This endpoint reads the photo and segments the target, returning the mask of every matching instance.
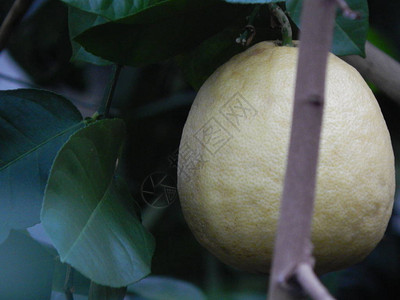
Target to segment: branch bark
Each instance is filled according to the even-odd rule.
[[[277,231],[269,290],[270,299],[276,300],[285,299],[298,299],[293,291],[301,292],[305,287],[298,286],[299,280],[290,280],[296,277],[296,270],[300,264],[307,264],[311,267],[313,260],[311,256],[311,228],[319,144],[323,112],[326,68],[328,54],[332,41],[336,4],[335,0],[305,0],[301,17],[302,22],[295,94],[288,159]],[[320,289],[322,285],[317,279],[312,285],[316,289]]]
[[[355,55],[340,57],[345,61],[357,69],[366,81],[373,83],[375,85],[396,103],[400,104],[400,63],[395,60],[368,42],[366,44],[366,58]]]
[[[5,48],[10,37],[13,31],[20,22],[29,8],[33,2],[33,0],[16,0],[7,15],[2,24],[0,28],[0,52]]]
[[[335,300],[329,293],[327,289],[320,283],[318,278],[313,271],[312,267],[308,264],[300,264],[297,269],[295,273],[296,279],[305,292],[313,299],[328,300]]]

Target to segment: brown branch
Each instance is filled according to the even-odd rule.
[[[5,48],[10,37],[12,33],[17,26],[20,22],[27,11],[33,2],[33,0],[16,0],[7,15],[2,24],[0,28],[0,52]]]
[[[372,83],[389,97],[397,103],[400,104],[400,63],[395,60],[368,42],[366,44],[366,58],[355,55],[340,57],[358,70],[365,80]]]
[[[334,300],[334,298],[330,295],[328,291],[321,283],[318,278],[313,271],[312,267],[308,264],[301,263],[297,268],[295,272],[296,280],[307,294],[313,299],[328,300]]]
[[[300,43],[291,135],[289,148],[288,159],[277,231],[269,290],[270,299],[297,299],[292,291],[300,288],[288,279],[293,277],[298,266],[303,263],[312,264],[310,241],[317,165],[319,144],[324,102],[325,77],[328,52],[331,46],[336,6],[336,1],[330,0],[305,0],[301,16],[302,24],[302,30],[300,36]]]

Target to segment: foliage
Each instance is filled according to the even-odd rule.
[[[251,6],[235,5],[231,3],[249,4],[275,2],[282,1],[225,1],[231,4],[225,4],[218,0],[196,1],[173,0],[149,2],[145,1],[136,1],[120,5],[119,2],[101,1],[95,5],[88,5],[86,1],[63,0],[74,7],[70,12],[70,29],[75,59],[101,64],[107,63],[104,59],[120,64],[125,64],[135,66],[157,62],[181,54],[179,60],[189,83],[197,89],[210,74],[210,70],[214,70],[232,56],[240,51],[240,47],[234,41],[246,24],[241,23],[251,12]],[[366,0],[350,0],[349,5],[361,13],[361,19],[356,21],[345,19],[341,14],[337,17],[334,37],[333,52],[338,55],[344,55],[355,54],[364,55],[364,47],[368,26],[368,9]],[[302,0],[287,0],[286,4],[289,15],[298,26],[299,24],[301,6]],[[271,34],[263,39],[275,39]],[[256,32],[264,31],[256,25]],[[95,58],[100,55],[103,59]]]
[[[57,152],[73,132],[84,126],[82,118],[78,110],[66,99],[58,95],[49,92],[37,90],[12,90],[10,91],[0,91],[0,201],[2,209],[0,211],[0,242],[4,241],[8,234],[10,229],[23,229],[39,223],[39,216],[45,187],[50,169]]]
[[[98,56],[117,63],[135,66],[159,61],[176,55],[195,46],[202,40],[214,34],[241,15],[238,7],[226,4],[218,0],[171,0],[169,1],[159,1],[155,3],[144,1],[143,5],[136,7],[126,7],[123,11],[119,9],[119,2],[111,2],[109,7],[106,11],[100,10],[96,5],[95,7],[84,5],[85,1],[70,1],[74,4],[81,3],[80,10],[73,10],[74,18],[78,18],[88,24],[92,21],[91,25],[84,30],[74,28],[74,26],[82,26],[71,22],[70,27],[74,33],[80,32],[72,38],[87,50]]]
[[[76,132],[62,148],[55,159],[46,189],[41,217],[43,225],[53,242],[60,255],[61,261],[67,262],[86,276],[97,283],[117,287],[125,286],[141,279],[149,274],[151,259],[154,249],[154,242],[152,237],[143,227],[134,212],[129,212],[124,204],[131,202],[129,190],[121,178],[114,177],[114,172],[124,138],[124,125],[122,120],[115,119],[99,121]]]

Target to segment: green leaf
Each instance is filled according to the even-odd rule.
[[[203,40],[213,35],[235,21],[243,12],[240,6],[228,4],[218,0],[171,0],[157,3],[145,10],[139,10],[135,13],[117,22],[109,22],[97,25],[98,20],[92,20],[92,26],[83,32],[74,37],[74,40],[84,47],[86,51],[119,64],[137,66],[160,61],[172,57],[195,47]],[[75,11],[77,18],[83,19],[88,17],[81,11]]]
[[[0,91],[0,220],[0,243],[6,239],[10,229],[23,229],[31,226],[39,222],[40,211],[45,187],[52,163],[58,151],[72,133],[84,126],[81,114],[69,101],[62,97],[53,93],[46,91],[27,89]]]
[[[194,300],[205,300],[206,298],[203,292],[198,288],[192,284],[185,281],[163,276],[150,276],[132,285],[128,286],[128,292],[133,293],[146,299],[151,300],[185,300],[189,299]]]
[[[50,299],[52,277],[54,266],[56,253],[52,254],[49,250],[41,245],[33,239],[27,233],[13,231],[5,242],[0,245],[0,299],[24,299],[37,300]]]
[[[103,0],[93,1],[71,0],[61,0],[69,5],[84,11],[102,16],[108,19],[113,21],[117,20],[136,14],[143,12],[154,7],[161,6],[166,5],[164,6],[168,8],[169,5],[182,5],[186,0],[144,0],[122,1]]]
[[[112,64],[111,62],[94,55],[88,52],[79,44],[73,40],[77,36],[81,33],[93,26],[106,23],[108,21],[100,16],[82,11],[77,9],[73,7],[69,7],[68,14],[68,18],[69,32],[73,53],[70,61],[81,61],[103,66]]]
[[[142,226],[137,216],[128,210],[125,204],[133,201],[128,188],[123,180],[114,176],[115,167],[120,154],[125,135],[125,126],[122,120],[115,119],[98,121],[80,130],[74,134],[59,152],[54,162],[46,189],[41,218],[44,227],[60,255],[61,262],[67,262],[85,276],[99,284],[114,287],[121,287],[137,281],[148,275],[150,271],[151,258],[154,251],[154,240],[150,233]]]
[[[197,90],[198,90],[207,78],[221,65],[230,59],[234,55],[244,50],[242,46],[236,43],[235,40],[243,28],[235,27],[226,28],[226,29],[206,40],[200,45],[188,53],[178,56],[177,59],[178,63],[182,69],[186,80]]]
[[[89,295],[89,300],[123,300],[126,294],[126,287],[116,288],[109,287],[107,286],[99,285],[93,282],[92,282],[90,286]]]
[[[365,44],[367,36],[368,26],[368,4],[366,0],[348,0],[347,2],[351,9],[360,13],[362,17],[358,20],[351,20],[344,17],[340,14],[336,17],[333,39],[332,53],[339,56],[348,55],[358,55],[365,56]],[[290,17],[301,29],[300,19],[300,15],[303,0],[287,0],[286,5]]]

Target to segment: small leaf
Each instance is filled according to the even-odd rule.
[[[46,91],[27,89],[0,91],[0,220],[0,244],[7,236],[10,229],[23,229],[38,223],[44,190],[53,161],[58,151],[72,133],[84,126],[81,114],[69,101],[62,97],[53,93]]]
[[[185,300],[189,299],[194,300],[205,300],[206,298],[203,292],[198,288],[192,284],[185,281],[167,277],[161,276],[150,276],[132,285],[128,286],[128,292],[133,293],[139,296],[143,297],[148,300]]]
[[[339,56],[348,55],[358,55],[365,56],[365,44],[367,36],[368,26],[368,4],[366,0],[348,0],[347,2],[351,9],[361,14],[361,18],[358,20],[351,20],[339,14],[336,18],[334,30],[332,49],[332,53]],[[300,19],[301,9],[303,0],[286,0],[286,6],[290,17],[301,29]]]
[[[54,162],[46,189],[41,218],[44,227],[60,255],[61,262],[67,262],[85,276],[99,284],[114,287],[126,286],[141,279],[150,273],[151,258],[154,251],[154,239],[142,225],[137,216],[130,212],[124,203],[132,201],[128,188],[121,178],[114,178],[116,162],[120,154],[122,145],[125,135],[125,126],[122,120],[115,119],[98,121],[80,130],[74,134],[59,152]]]

